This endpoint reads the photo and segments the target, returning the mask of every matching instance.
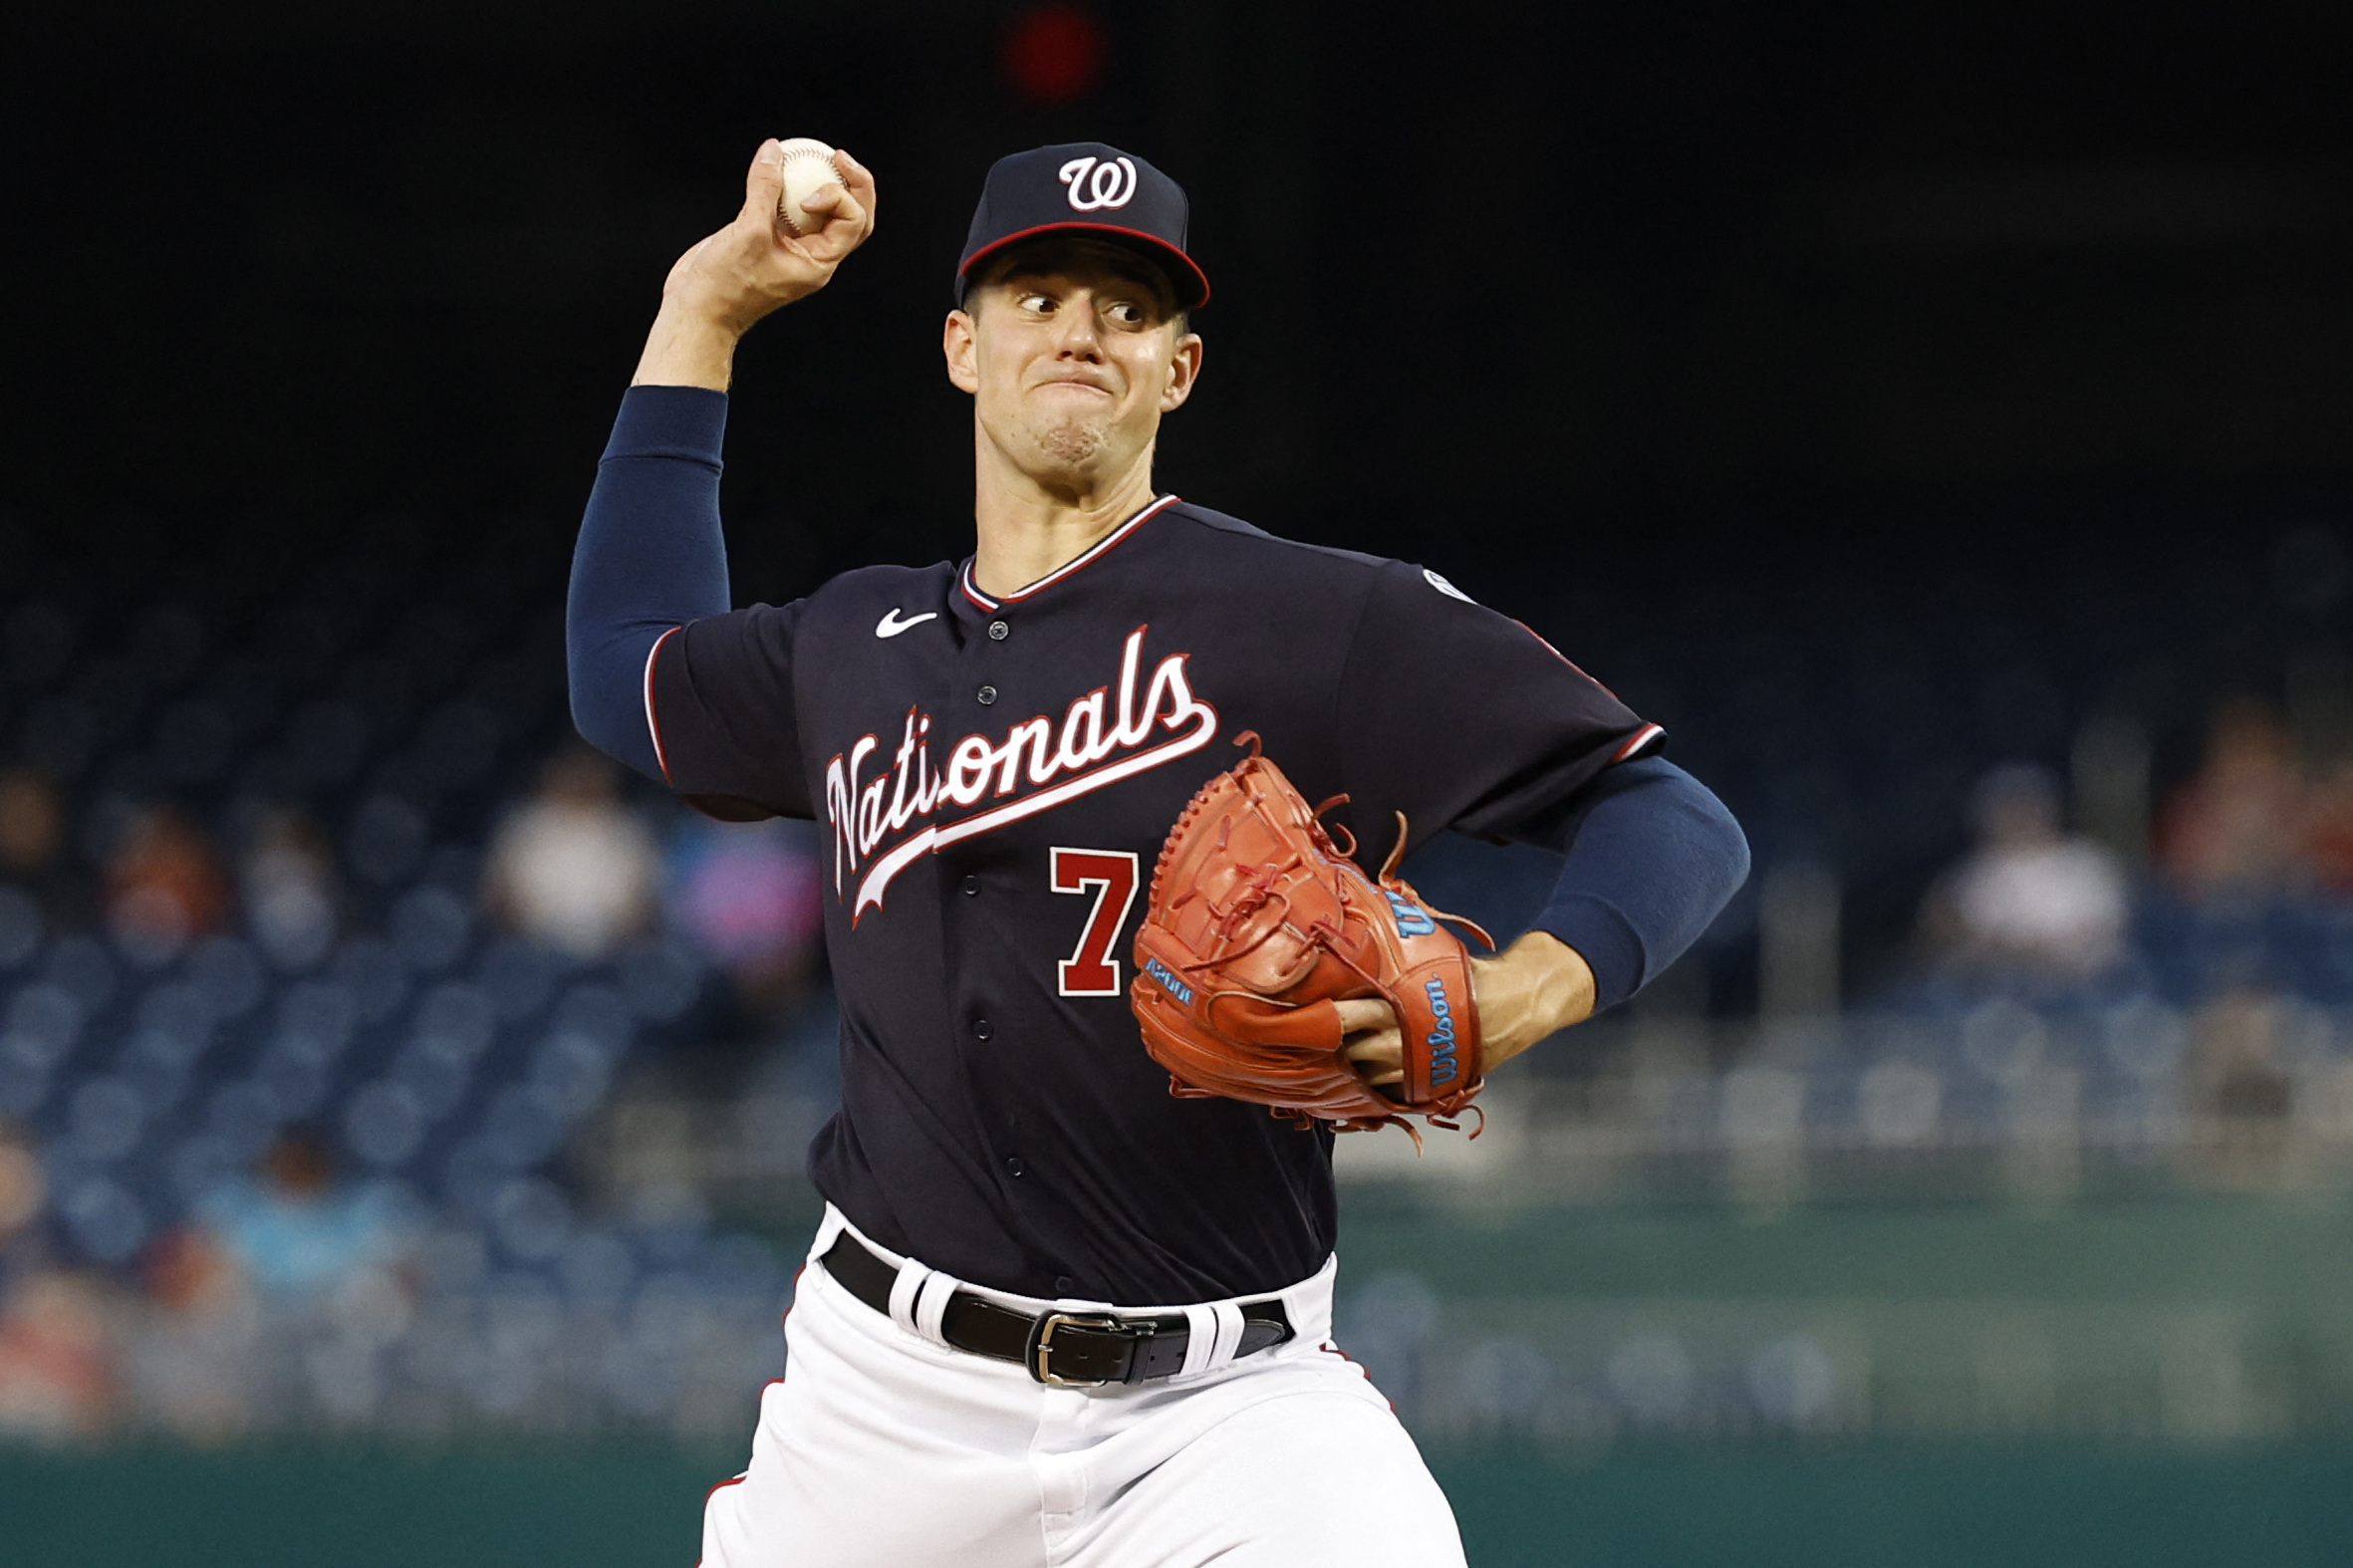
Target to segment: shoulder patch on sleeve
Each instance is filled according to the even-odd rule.
[[[1439,593],[1467,604],[1474,604],[1477,602],[1457,588],[1441,575],[1428,568],[1424,568],[1422,574],[1428,583]]]

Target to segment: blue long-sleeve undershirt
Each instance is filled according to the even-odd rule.
[[[724,613],[731,605],[718,496],[727,397],[702,389],[644,387],[627,392],[589,500],[574,557],[566,620],[572,716],[581,734],[602,750],[659,782],[663,778],[646,712],[643,684],[648,654],[663,633],[694,619]],[[1747,877],[1747,843],[1727,809],[1692,776],[1665,760],[1649,757],[1614,766],[1519,836],[1564,854],[1555,894],[1533,923],[1584,955],[1596,976],[1597,1010],[1624,1001],[1690,947]]]
[[[658,782],[664,782],[645,704],[644,681],[648,656],[660,635],[688,621],[724,613],[732,606],[719,508],[721,456],[728,399],[724,393],[696,388],[641,387],[628,392],[602,459],[575,549],[567,609],[567,655],[572,715],[579,732],[600,749]]]
[[[1531,924],[1554,935],[1583,956],[1595,974],[1598,1011],[1629,998],[1695,943],[1745,880],[1751,863],[1745,838],[1728,809],[1691,774],[1662,758],[1638,758],[1609,769],[1577,793],[1556,822],[1527,833],[1528,840],[1566,852],[1553,896]]]

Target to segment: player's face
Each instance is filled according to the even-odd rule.
[[[950,381],[973,396],[982,436],[1026,474],[1053,489],[1088,488],[1101,477],[1123,473],[1154,442],[1161,416],[1184,402],[1200,365],[1200,339],[1180,330],[1162,290],[1139,264],[1119,258],[1060,257],[1035,270],[1016,270],[975,290],[968,310],[950,314],[945,340]]]

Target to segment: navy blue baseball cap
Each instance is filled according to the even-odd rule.
[[[988,258],[1025,239],[1056,232],[1093,232],[1137,250],[1156,262],[1169,276],[1180,305],[1188,310],[1203,304],[1210,294],[1206,276],[1184,249],[1189,205],[1181,186],[1144,159],[1102,143],[1068,143],[1037,148],[998,159],[988,173],[957,270],[954,298],[961,306],[969,278]]]

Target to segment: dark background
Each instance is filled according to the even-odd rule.
[[[1195,250],[1215,282],[1203,391],[1166,432],[1163,483],[1280,533],[1422,559],[1535,625],[1677,732],[1677,753],[1739,808],[1761,855],[1826,854],[1848,875],[1851,930],[1900,931],[1927,876],[1958,847],[1967,779],[2009,754],[2060,760],[2080,723],[2121,708],[2153,727],[2165,777],[2187,769],[2206,704],[2232,684],[2278,693],[2296,656],[2336,647],[2353,451],[2353,131],[2345,113],[2353,11],[2320,4],[1654,6],[1095,4],[1099,64],[1021,52],[1034,7],[960,4],[251,4],[171,11],[28,5],[0,22],[0,211],[6,212],[0,558],[9,597],[69,607],[77,651],[107,648],[158,601],[192,605],[218,647],[273,634],[265,659],[333,666],[337,640],[263,625],[306,582],[314,605],[477,607],[544,662],[571,529],[668,260],[734,210],[742,166],[763,134],[820,134],[878,171],[881,229],[828,292],[760,329],[740,360],[726,499],[741,598],[784,598],[857,563],[961,555],[968,526],[967,412],[936,360],[950,268],[987,162],[1050,139],[1105,138],[1153,157],[1193,192]],[[1825,763],[1886,742],[1883,767]]]
[[[823,567],[957,550],[966,496],[960,400],[936,374],[936,318],[981,170],[1006,149],[1084,135],[1136,146],[1189,185],[1198,252],[1218,283],[1203,396],[1170,432],[1169,476],[1198,497],[1294,530],[1401,546],[1443,529],[1447,556],[1675,564],[1707,575],[1706,543],[1842,532],[1864,495],[1944,494],[2015,480],[2339,474],[2353,449],[2347,82],[2353,14],[2331,5],[1445,7],[1443,12],[1232,3],[1098,6],[1110,51],[1096,88],[1057,106],[1027,102],[1000,59],[1013,7],[985,5],[486,4],[15,9],[5,26],[9,491],[18,506],[82,517],[125,505],[572,511],[668,259],[732,210],[746,156],[763,133],[817,133],[857,150],[882,178],[882,229],[831,293],[761,332],[744,363],[733,505],[803,536]]]

